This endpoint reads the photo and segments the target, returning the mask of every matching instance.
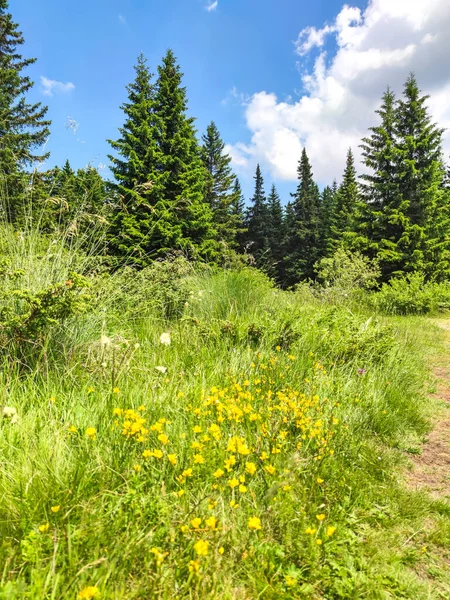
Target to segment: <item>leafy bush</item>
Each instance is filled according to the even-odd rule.
[[[380,275],[380,271],[377,263],[357,252],[351,252],[343,248],[339,248],[332,257],[325,258],[318,262],[316,266],[318,273],[318,280],[323,284],[323,290],[327,295],[331,295],[339,297],[353,295],[362,291],[373,289],[376,285]]]
[[[90,304],[91,297],[87,290],[89,286],[87,279],[76,273],[71,273],[69,279],[62,283],[53,284],[41,290],[34,292],[21,285],[21,280],[26,274],[22,271],[8,271],[4,265],[0,272],[4,278],[4,287],[0,293],[0,352],[6,352],[15,357],[19,356],[22,361],[28,361],[30,357],[35,355],[41,351],[52,328],[62,325],[68,318],[85,312]],[[17,287],[7,286],[13,282]]]
[[[423,274],[419,273],[413,273],[405,276],[393,279],[388,283],[384,283],[380,291],[374,297],[374,303],[378,309],[388,314],[401,315],[415,314],[420,315],[436,312],[439,310],[450,308],[450,285],[446,282],[442,283],[426,282]]]

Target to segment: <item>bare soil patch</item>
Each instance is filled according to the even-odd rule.
[[[444,499],[450,501],[450,320],[440,320],[436,322],[446,333],[445,353],[433,360],[433,372],[437,381],[436,391],[432,396],[441,403],[441,408],[435,420],[434,425],[423,446],[422,454],[412,457],[412,467],[407,479],[408,486],[414,489],[427,491],[437,499]]]

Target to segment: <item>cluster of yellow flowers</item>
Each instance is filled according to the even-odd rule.
[[[173,428],[170,420],[161,417],[152,424],[143,405],[136,409],[114,408],[115,427],[126,438],[145,445],[140,451],[141,463],[134,466],[134,470],[139,477],[159,474],[164,477],[164,489],[170,486],[182,513],[186,494],[197,497],[200,488],[206,496],[209,515],[188,513],[189,520],[181,526],[181,532],[194,538],[193,550],[195,555],[188,565],[191,575],[198,575],[201,571],[201,558],[207,556],[211,549],[214,532],[227,531],[229,524],[221,523],[214,510],[218,502],[226,502],[233,511],[239,508],[242,500],[247,529],[255,535],[264,530],[261,518],[257,515],[259,498],[265,497],[267,490],[274,485],[284,493],[293,489],[286,479],[289,474],[289,464],[293,456],[301,455],[312,461],[320,461],[333,455],[331,443],[339,425],[332,402],[316,394],[313,378],[327,376],[324,367],[317,361],[313,366],[311,378],[304,381],[305,393],[287,385],[285,376],[296,359],[277,350],[277,354],[272,355],[259,364],[252,363],[252,375],[241,382],[235,381],[223,387],[213,387],[195,402],[186,400],[183,392],[178,394],[177,410],[185,403],[185,425],[180,433],[179,420]],[[334,534],[335,526],[328,526],[325,537],[318,534],[325,531],[323,524],[325,513],[317,516],[320,528],[307,528],[306,535],[316,535],[317,545]],[[161,565],[166,555],[161,550],[153,549],[157,564]],[[317,484],[323,484],[324,480],[317,476]],[[221,555],[225,549],[221,547],[216,549]]]
[[[114,415],[121,418],[122,422],[120,423],[119,419],[115,419],[115,427],[121,427],[122,435],[128,438],[132,438],[140,442],[146,442],[149,431],[145,426],[147,421],[142,415],[145,411],[145,406],[140,406],[137,410],[117,408],[114,409]]]

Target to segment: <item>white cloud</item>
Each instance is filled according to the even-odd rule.
[[[345,5],[332,23],[324,23],[323,28],[308,27],[301,32],[295,44],[296,52],[303,59],[315,53],[313,68],[302,72],[303,92],[297,100],[280,101],[274,93],[267,91],[256,92],[244,105],[245,117],[252,138],[249,144],[238,143],[227,148],[239,170],[253,170],[258,160],[269,171],[273,178],[295,181],[297,164],[302,147],[306,146],[317,179],[322,183],[330,182],[334,178],[340,178],[344,165],[347,148],[351,146],[358,156],[358,144],[369,127],[377,123],[377,116],[373,113],[379,104],[381,95],[389,84],[399,94],[409,72],[414,71],[423,90],[432,95],[429,104],[434,118],[444,127],[450,127],[450,73],[448,66],[450,59],[450,0],[370,0],[365,10]],[[337,49],[332,57],[325,50],[328,40],[335,42]],[[450,154],[450,134],[443,142],[446,154]]]
[[[125,17],[121,14],[119,14],[118,17],[119,23],[123,25],[127,25],[127,21]]]
[[[75,85],[70,82],[64,83],[56,80],[52,80],[45,77],[44,75],[40,77],[42,88],[43,94],[49,96],[53,96],[54,93],[69,93],[75,89]]]
[[[218,5],[218,0],[214,0],[216,1],[211,2],[205,6],[205,9],[209,12],[215,11],[217,9]]]

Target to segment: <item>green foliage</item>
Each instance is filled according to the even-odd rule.
[[[201,148],[202,161],[209,175],[207,179],[205,191],[205,200],[212,209],[214,225],[217,231],[218,240],[230,247],[237,247],[237,236],[239,228],[242,228],[242,221],[241,190],[230,166],[231,157],[225,153],[225,145],[214,122],[210,122],[207,128],[206,134],[202,136],[203,144]]]
[[[342,300],[342,296],[358,295],[362,291],[366,291],[375,288],[380,276],[380,271],[376,262],[368,258],[357,252],[350,252],[341,246],[331,257],[321,259],[316,266],[318,281],[323,285],[328,296],[336,296],[337,299]]]
[[[423,273],[412,273],[401,277],[391,279],[388,283],[384,283],[381,289],[374,297],[374,301],[379,309],[387,314],[402,315],[417,314],[422,315],[430,313],[435,313],[441,310],[450,308],[450,287],[448,282],[442,283],[427,282]]]
[[[39,355],[48,342],[48,336],[52,329],[63,326],[68,319],[87,311],[90,305],[91,297],[87,291],[88,281],[78,273],[70,273],[70,278],[64,282],[49,286],[36,292],[26,288],[23,281],[27,274],[21,270],[11,271],[5,265],[0,271],[4,284],[0,294],[0,354],[9,359],[18,360],[26,364],[34,357]]]
[[[314,181],[311,166],[305,149],[303,149],[301,158],[298,167],[298,176],[299,182],[296,193],[292,195],[294,199],[289,211],[287,212],[286,231],[287,236],[285,249],[284,286],[291,286],[303,279],[314,278],[315,274],[314,266],[320,257],[320,242],[321,224],[320,195],[317,185]]]
[[[404,86],[404,98],[396,102],[393,93],[388,90],[383,97],[383,103],[378,113],[381,118],[381,125],[373,128],[371,137],[365,138],[362,146],[365,165],[372,170],[373,174],[364,175],[366,204],[359,228],[362,235],[359,240],[360,249],[378,257],[384,279],[410,272],[424,272],[429,279],[444,279],[448,271],[450,221],[448,211],[448,191],[442,187],[444,174],[441,143],[443,131],[432,123],[426,104],[428,96],[421,96],[415,77],[411,75]]]
[[[3,0],[0,4],[0,192],[7,203],[7,218],[13,222],[20,216],[20,199],[26,184],[22,174],[23,169],[36,161],[43,161],[48,157],[48,153],[40,154],[35,152],[47,141],[51,122],[45,118],[48,109],[39,103],[31,104],[26,101],[26,95],[34,85],[28,76],[23,75],[23,70],[34,63],[36,59],[25,59],[20,55],[19,51],[24,42],[24,38],[8,12],[8,3]]]
[[[258,267],[264,267],[271,264],[271,259],[267,227],[268,219],[268,208],[266,195],[264,189],[264,180],[258,163],[254,177],[255,183],[255,187],[253,196],[250,201],[250,205],[247,210],[246,215],[246,226],[247,230],[245,238],[244,249],[254,257],[255,263]]]

